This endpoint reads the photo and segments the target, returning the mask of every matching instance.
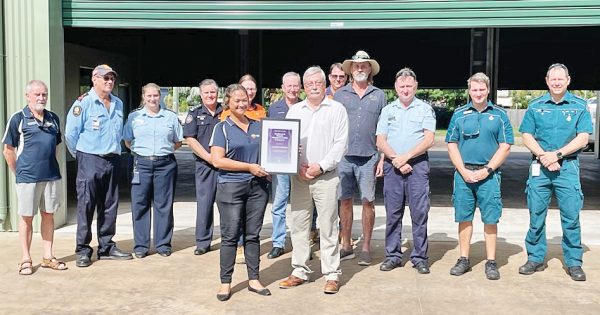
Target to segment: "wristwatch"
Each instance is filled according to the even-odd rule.
[[[557,150],[556,156],[558,160],[562,159],[563,157],[563,156],[562,152],[558,151]]]
[[[493,168],[489,167],[490,166],[486,165],[483,167],[487,170],[488,174],[490,174],[494,171]]]

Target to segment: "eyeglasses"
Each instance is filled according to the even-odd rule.
[[[345,79],[346,77],[346,75],[336,75],[330,74],[329,76],[333,79],[338,80]]]
[[[257,91],[257,89],[255,88],[246,88],[246,91]]]
[[[103,80],[109,82],[107,81],[111,81],[115,82],[116,79],[115,76],[108,75],[100,76],[102,75],[97,75],[97,77],[99,77],[103,79]]]
[[[305,86],[310,87],[321,87],[325,84],[324,83],[323,81],[316,81],[312,82],[304,82]]]

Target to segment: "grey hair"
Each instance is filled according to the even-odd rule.
[[[30,93],[34,86],[43,86],[48,92],[48,88],[47,86],[43,81],[35,79],[34,79],[30,81],[29,81],[26,86],[25,89],[26,93]]]
[[[490,86],[490,81],[489,77],[485,74],[481,72],[480,72],[473,74],[467,81],[469,90],[471,87],[471,83],[474,82],[485,83],[486,86],[489,90]]]
[[[215,86],[216,89],[220,88],[219,87],[216,81],[212,79],[205,79],[201,81],[199,85],[200,88],[204,86],[208,86],[211,85]]]
[[[410,68],[406,67],[404,68],[403,68],[397,72],[395,77],[396,81],[399,77],[412,77],[415,81],[416,83],[417,79],[415,72]]]
[[[299,74],[295,72],[288,72],[286,73],[282,76],[282,84],[283,84],[285,79],[288,77],[297,77],[300,82],[301,78]]]
[[[319,73],[324,83],[326,80],[326,76],[323,70],[318,66],[311,66],[304,72],[303,77],[303,81],[306,81],[306,78],[317,73]]]
[[[546,77],[548,77],[551,70],[559,68],[564,70],[567,77],[569,77],[569,71],[567,67],[564,64],[560,63],[555,63],[551,65],[550,65],[547,71]]]

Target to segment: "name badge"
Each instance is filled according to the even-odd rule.
[[[92,129],[95,130],[99,130],[100,128],[100,121],[96,118],[95,117],[92,121]]]
[[[540,176],[541,170],[541,165],[539,163],[535,162],[531,164],[531,175],[534,177]]]

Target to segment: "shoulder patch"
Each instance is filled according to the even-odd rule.
[[[88,95],[87,91],[86,93],[85,93],[81,95],[77,98],[77,101],[80,101]]]
[[[143,108],[143,106],[139,106],[139,107],[132,110],[131,113],[138,111]]]
[[[201,108],[202,105],[200,104],[198,105],[196,105],[190,108],[189,109],[190,112],[194,111],[199,108]]]
[[[80,115],[82,110],[81,106],[77,105],[73,107],[72,112],[73,116],[78,117]]]
[[[188,114],[185,120],[185,123],[188,124],[192,122],[193,120],[193,115],[189,114]]]

